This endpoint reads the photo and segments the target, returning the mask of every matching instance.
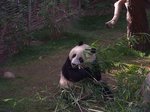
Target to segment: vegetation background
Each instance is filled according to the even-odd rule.
[[[8,58],[1,58],[1,69],[12,71],[16,76],[16,78],[11,80],[0,78],[0,112],[67,112],[102,112],[100,111],[109,112],[144,112],[144,105],[142,105],[142,98],[140,91],[141,86],[150,68],[150,57],[144,53],[128,48],[128,43],[126,39],[126,29],[125,10],[123,10],[118,23],[114,29],[107,29],[105,26],[105,22],[111,18],[113,13],[113,1],[109,0],[101,1],[103,0],[95,0],[94,2],[83,0],[79,2],[75,0],[71,2],[68,0],[37,0],[29,1],[22,0],[12,1],[2,0],[0,3],[2,5],[0,13],[1,14],[0,27],[1,32],[0,49],[0,54]],[[58,86],[59,74],[62,66],[69,52],[69,50],[81,40],[92,46],[96,46],[99,63],[105,74],[102,75],[104,81],[106,81],[114,93],[114,102],[105,101],[98,87],[93,85],[88,81],[84,81],[77,84],[74,89],[61,91]],[[150,21],[150,16],[149,9],[147,9],[148,21]],[[86,97],[87,94],[91,97]]]

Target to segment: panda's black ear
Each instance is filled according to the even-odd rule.
[[[91,48],[91,53],[94,53],[92,54],[96,53],[96,49],[95,48]]]
[[[78,47],[79,46],[83,45],[83,41],[81,41],[78,43]]]

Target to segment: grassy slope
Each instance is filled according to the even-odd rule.
[[[26,47],[18,54],[14,56],[8,60],[7,65],[13,65],[26,62],[29,60],[37,59],[40,55],[46,55],[54,53],[59,50],[68,48],[75,45],[80,41],[83,41],[90,44],[98,40],[103,41],[110,43],[120,37],[125,35],[125,31],[124,33],[125,28],[125,21],[119,21],[119,22],[116,27],[117,28],[112,29],[108,29],[106,28],[104,23],[111,17],[106,15],[105,15],[103,16],[87,17],[83,17],[76,23],[75,24],[73,28],[69,29],[70,30],[66,32],[62,35],[64,36],[58,40],[52,40],[39,46]],[[48,36],[46,35],[48,34],[44,35],[44,29],[43,32],[36,32],[38,33],[38,37],[42,37]],[[124,20],[124,17],[123,19],[121,18],[120,20]],[[103,43],[102,41],[102,44],[105,44],[105,42]],[[120,28],[120,27],[124,27],[124,28]],[[33,35],[36,36],[36,34]]]

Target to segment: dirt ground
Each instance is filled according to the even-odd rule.
[[[42,90],[42,88],[48,88],[49,90],[53,90],[57,88],[58,87],[59,77],[61,69],[61,68],[67,57],[69,50],[64,50],[66,51],[61,51],[56,54],[55,54],[52,56],[42,56],[38,59],[34,61],[32,61],[23,65],[19,66],[10,67],[6,68],[9,71],[13,72],[16,76],[16,78],[12,80],[12,84],[15,86],[18,86],[20,90],[18,90],[15,92],[7,93],[3,93],[3,95],[1,94],[3,96],[10,96],[11,93],[12,93],[13,96],[19,96],[17,95],[26,96],[27,94],[27,96],[31,95],[37,91]],[[18,92],[18,91],[19,91],[19,95]]]

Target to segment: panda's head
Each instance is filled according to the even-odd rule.
[[[72,49],[69,54],[69,58],[71,62],[71,65],[73,68],[80,67],[84,64],[82,63],[86,63],[93,62],[95,59],[96,61],[96,49],[89,46],[90,45],[84,44],[82,43],[84,42],[80,42],[78,45],[73,48]]]

